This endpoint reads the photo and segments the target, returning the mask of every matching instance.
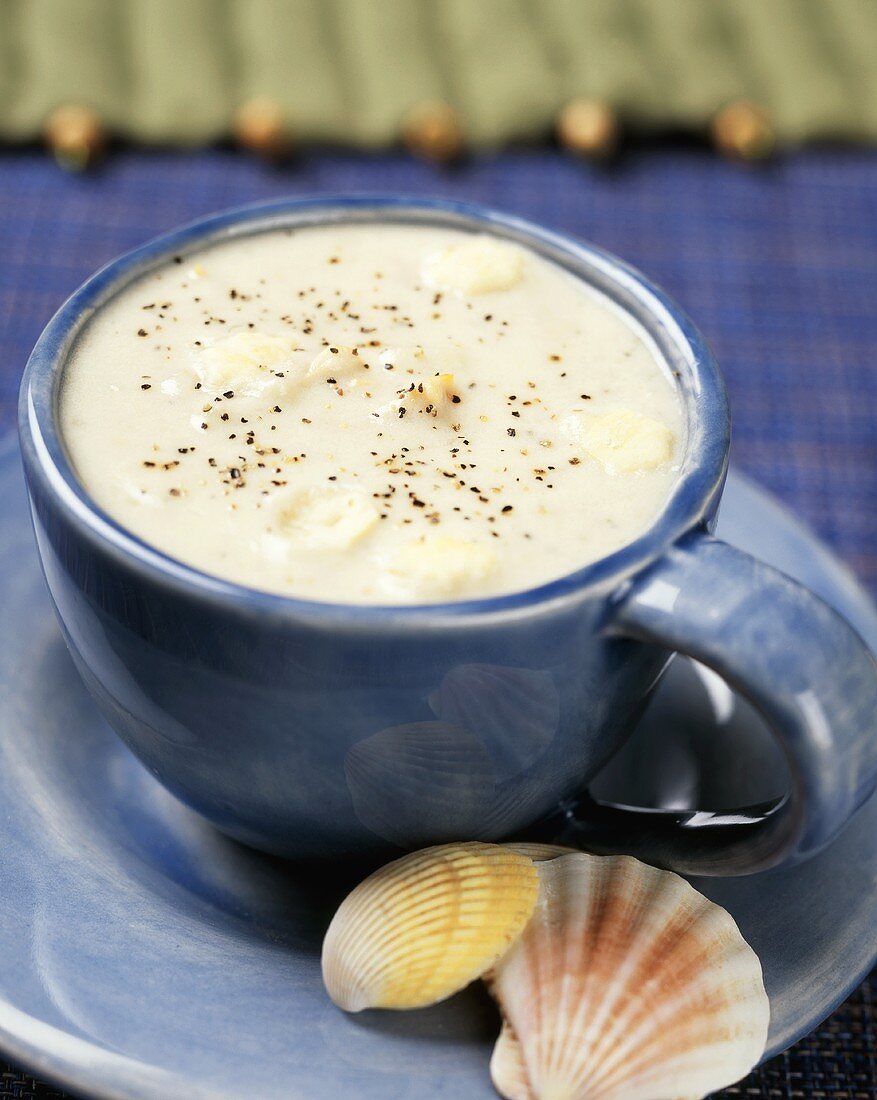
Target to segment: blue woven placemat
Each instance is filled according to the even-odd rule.
[[[446,174],[398,154],[372,157],[323,152],[281,171],[223,150],[199,154],[123,152],[92,177],[66,177],[40,153],[0,155],[0,431],[13,425],[18,377],[40,329],[65,296],[92,270],[119,252],[173,225],[226,206],[295,193],[361,190],[439,194],[489,203],[593,240],[640,266],[683,304],[709,338],[726,373],[735,419],[734,461],[801,514],[877,594],[877,152],[811,152],[753,171],[689,148],[640,150],[615,170],[595,170],[548,151],[511,153],[479,159]],[[872,987],[868,982],[834,1017],[790,1052],[756,1073],[727,1095],[781,1100],[802,1097],[860,1100],[877,1099]],[[60,1096],[25,1075],[0,1066],[0,1099]]]

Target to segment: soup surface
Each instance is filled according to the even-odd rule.
[[[617,308],[561,268],[527,249],[487,236],[422,226],[349,224],[265,232],[178,257],[120,292],[89,321],[73,349],[61,390],[62,433],[78,477],[94,500],[119,523],[162,551],[199,569],[248,586],[320,601],[395,604],[447,601],[528,589],[577,569],[631,541],[650,526],[664,506],[678,469],[683,440],[682,409],[672,378],[643,333]]]

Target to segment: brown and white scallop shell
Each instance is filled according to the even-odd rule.
[[[699,894],[685,880],[627,857],[598,857],[577,852],[539,863],[540,896],[526,929],[486,978],[505,1021],[491,1061],[491,1077],[500,1094],[510,1100],[659,1100],[700,1097],[738,1081],[757,1063],[765,1047],[770,1012],[759,962],[728,913]]]

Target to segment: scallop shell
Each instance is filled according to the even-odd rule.
[[[541,862],[554,859],[562,855],[579,853],[580,849],[573,848],[568,846],[538,842],[514,841],[505,843],[504,846],[537,862]]]
[[[557,733],[560,721],[560,700],[550,671],[478,664],[456,666],[446,674],[439,687],[429,698],[430,706],[439,719],[470,730],[484,742],[500,774],[507,778],[520,774],[544,754]]]
[[[539,879],[533,861],[499,845],[472,842],[437,846],[413,853],[382,867],[353,890],[336,912],[324,939],[322,958],[323,981],[333,1002],[351,1013],[373,1007],[405,1009],[428,1006],[453,995],[494,965],[524,928],[534,909],[539,892]]]
[[[433,721],[388,727],[353,745],[345,758],[345,774],[354,810],[361,823],[378,837],[405,848],[441,841],[458,840],[475,836],[488,840],[506,835],[539,814],[540,806],[530,809],[534,799],[538,802],[539,784],[528,786],[528,795],[522,798],[519,789],[503,789],[490,755],[478,737],[464,729],[445,722]]]
[[[490,1062],[490,1076],[497,1090],[507,1100],[534,1100],[535,1095],[530,1086],[521,1046],[508,1020],[503,1020],[501,1031],[493,1050]]]
[[[578,852],[538,864],[541,896],[526,930],[486,978],[506,1021],[491,1060],[491,1075],[498,1092],[509,1100],[652,1100],[675,1097],[701,1097],[741,1079],[757,1063],[765,1048],[770,1011],[758,960],[728,913],[699,894],[685,880],[627,857],[597,857]]]

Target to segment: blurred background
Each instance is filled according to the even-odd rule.
[[[807,520],[877,595],[877,0],[0,0],[0,432],[12,429],[19,376],[36,337],[57,306],[89,273],[114,255],[180,223],[224,207],[285,195],[350,191],[431,194],[484,202],[595,242],[642,268],[684,306],[711,342],[728,381],[735,421],[733,461]],[[751,1097],[877,1097],[870,985],[815,1035],[729,1093]],[[58,1096],[12,1068],[0,1071],[0,1097]]]

